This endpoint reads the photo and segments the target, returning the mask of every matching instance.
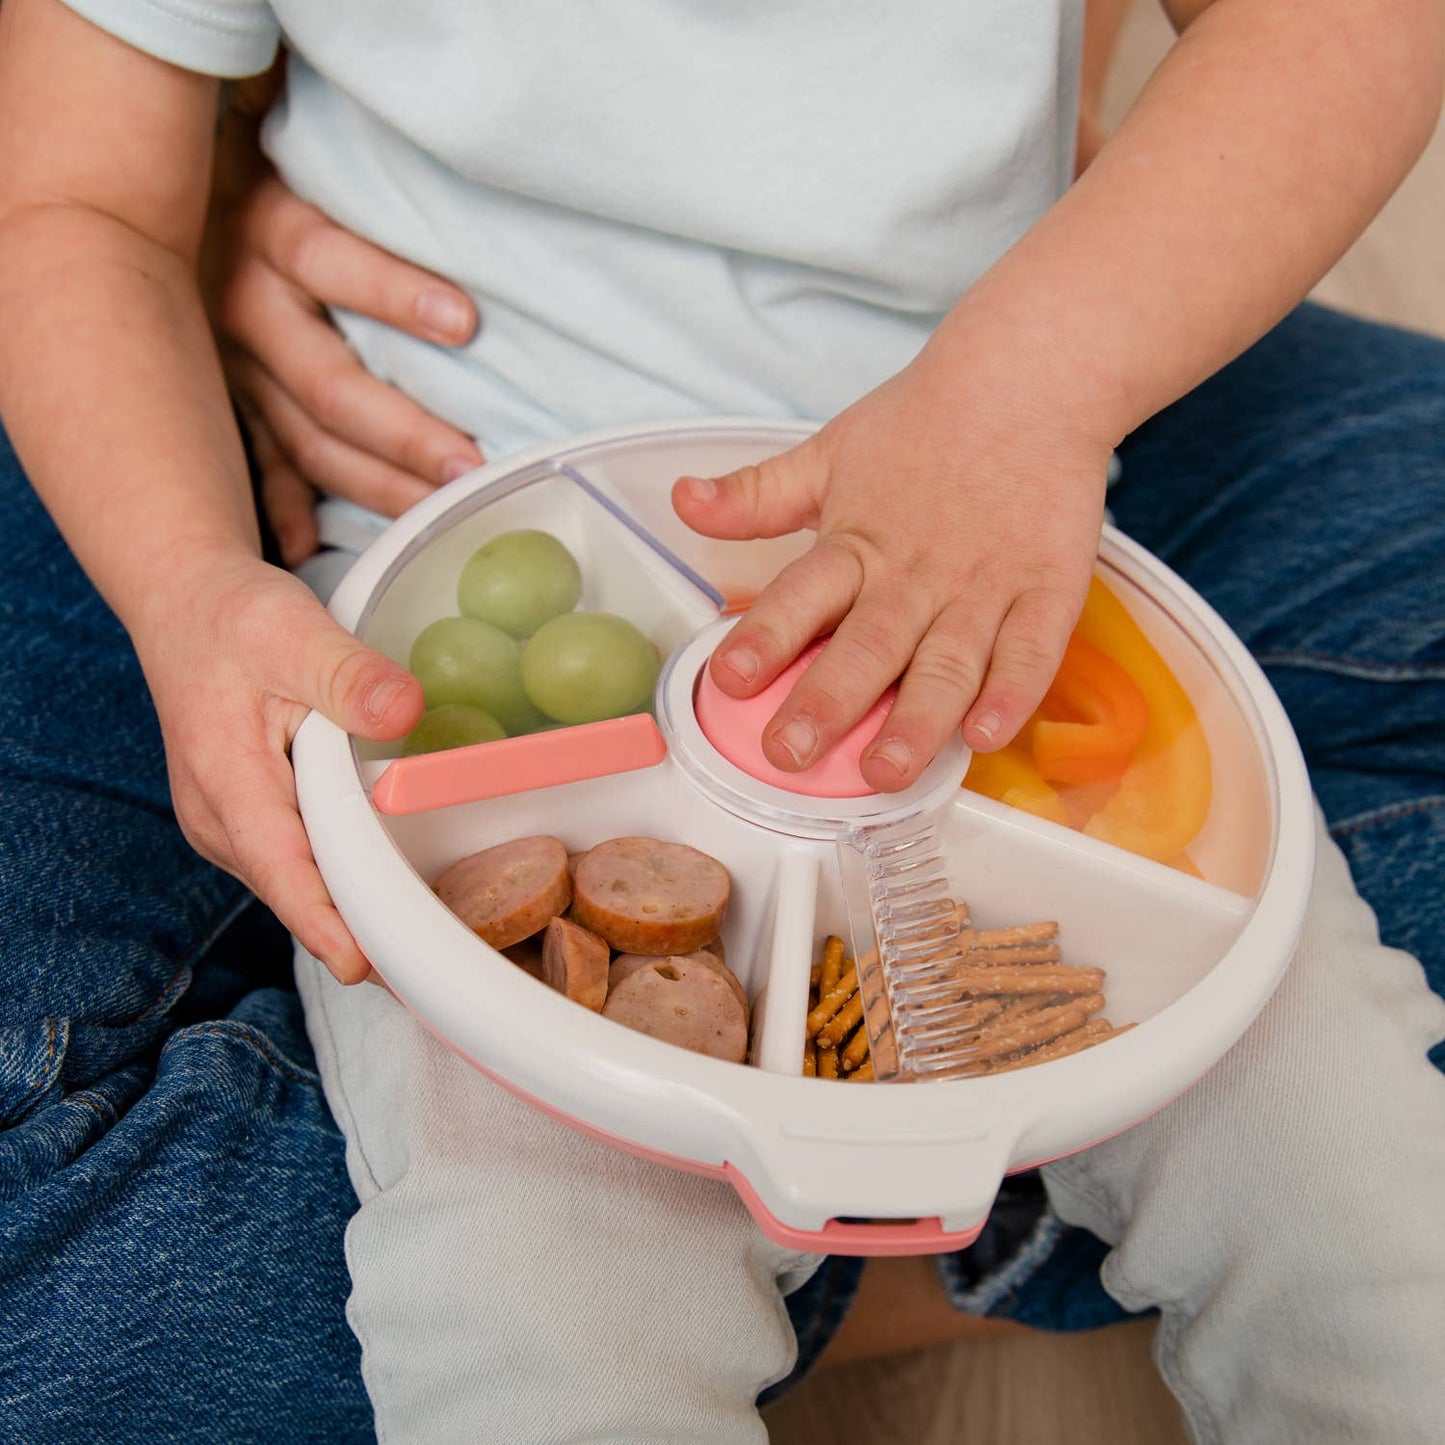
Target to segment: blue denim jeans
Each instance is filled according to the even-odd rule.
[[[7,561],[0,578],[0,1381],[0,1440],[7,1442],[343,1442],[375,1439],[356,1346],[343,1314],[349,1286],[341,1239],[354,1202],[337,1133],[322,1096],[293,983],[289,937],[242,887],[191,852],[172,815],[158,725],[126,636],[73,562],[0,436],[0,506]]]
[[[189,852],[170,814],[160,742],[141,676],[122,633],[77,569],[3,446],[0,485],[10,564],[0,578],[0,1314],[0,1438],[30,1441],[219,1441],[371,1439],[371,1419],[344,1310],[348,1287],[341,1237],[355,1202],[291,989],[289,945],[277,924],[236,885]],[[1263,661],[1299,729],[1319,797],[1388,941],[1412,950],[1445,994],[1442,901],[1445,837],[1445,344],[1303,307],[1236,363],[1128,439],[1111,505],[1121,526],[1168,561],[1212,601]],[[1055,1328],[1086,1328],[1122,1314],[1097,1281],[1104,1245],[1054,1217],[1034,1174],[1007,1181],[988,1227],[974,1248],[938,1261],[943,1284],[958,1307]],[[787,1301],[799,1338],[798,1378],[816,1359],[854,1296],[860,1263],[833,1259]]]

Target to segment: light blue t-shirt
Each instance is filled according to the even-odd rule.
[[[1080,0],[709,0],[350,0],[68,0],[76,10],[149,52],[197,70],[234,75],[265,68],[281,34],[292,53],[286,97],[267,126],[266,147],[288,184],[349,228],[467,288],[483,315],[475,341],[452,352],[353,316],[337,318],[366,365],[479,438],[490,455],[594,427],[718,413],[825,418],[906,365],[960,294],[1060,195],[1072,176]]]

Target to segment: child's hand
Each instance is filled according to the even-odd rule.
[[[187,838],[199,852],[249,885],[343,984],[365,979],[371,969],[332,903],[312,857],[297,805],[288,750],[299,723],[313,707],[349,732],[372,739],[397,739],[417,721],[423,706],[421,687],[404,669],[341,629],[298,579],[243,554],[208,567],[198,564],[181,591],[182,606],[158,604],[133,631],[164,731],[174,807]]]
[[[676,511],[695,530],[724,539],[772,536],[814,526],[817,544],[776,578],[716,652],[710,665],[719,687],[740,697],[763,689],[817,634],[835,634],[764,730],[764,752],[780,769],[805,769],[863,715],[888,685],[903,675],[897,702],[861,764],[866,782],[881,790],[899,790],[913,783],[962,719],[967,745],[988,752],[1008,742],[1037,705],[1052,679],[1082,603],[1097,549],[1110,442],[1062,419],[1052,397],[975,377],[925,350],[915,362],[792,451],[714,481],[684,478],[673,488]]]

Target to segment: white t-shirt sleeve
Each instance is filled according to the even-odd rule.
[[[281,29],[267,0],[63,0],[72,9],[102,29],[146,53],[186,69],[222,77],[240,77],[266,71],[276,53]]]

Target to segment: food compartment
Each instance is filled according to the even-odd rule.
[[[954,806],[939,825],[953,896],[965,908],[961,920],[974,930],[973,946],[989,951],[968,953],[956,997],[930,993],[929,1005],[965,1007],[968,1039],[979,1044],[978,1073],[995,1073],[1064,1056],[1090,1036],[1100,1043],[1164,1010],[1185,996],[1231,949],[1252,911],[1249,899],[1179,872],[1069,834],[1006,805]],[[846,971],[855,955],[840,870],[831,857],[817,872],[817,902],[804,946],[775,950],[769,985],[770,1003],[761,1039],[770,1066],[781,1072],[809,1072],[806,1019],[819,994],[809,978],[824,963],[830,937],[843,940]],[[846,1030],[833,1041],[841,1056],[854,1049],[837,1074],[825,1069],[823,1051],[812,1050],[818,1072],[847,1082],[869,1078],[860,1018],[835,1015]],[[968,1077],[972,1064],[946,1077]],[[1004,1040],[1022,1040],[1021,1048],[1004,1048]]]
[[[358,636],[404,665],[411,665],[419,636],[430,653],[416,660],[432,713],[439,702],[451,703],[470,682],[469,668],[480,669],[482,696],[464,698],[496,717],[499,729],[451,735],[459,742],[482,743],[649,710],[657,667],[675,647],[717,614],[715,602],[636,527],[589,487],[548,461],[498,485],[481,488],[421,532],[389,568],[357,626]],[[410,748],[357,741],[358,758],[396,757]],[[548,568],[562,575],[551,596],[536,578],[549,579]],[[568,592],[567,556],[577,564]],[[506,695],[495,708],[490,701],[494,687]],[[468,586],[465,620],[458,593]]]
[[[709,804],[678,778],[668,763],[651,769],[424,812],[378,817],[402,858],[429,888],[460,860],[495,846],[539,835],[554,837],[574,856],[609,840],[634,837],[687,846],[722,864],[731,885],[721,932],[721,959],[741,985],[749,1004],[749,1060],[777,1071],[775,1032],[788,1007],[771,1008],[769,981],[779,948],[805,953],[811,933],[818,860],[816,847],[769,835]],[[476,938],[471,961],[477,969],[510,968],[517,962],[515,950],[505,958]],[[575,905],[564,916],[589,926]],[[690,941],[687,952],[706,947],[706,940]],[[616,953],[631,951],[624,945],[613,945]]]
[[[1273,780],[1266,766],[1267,745],[1238,670],[1219,645],[1205,635],[1173,583],[1132,544],[1106,538],[1091,592],[1060,673],[1043,704],[1012,743],[998,753],[975,756],[964,789],[1003,801],[1036,816],[1249,897],[1259,892],[1273,844]]]
[[[784,537],[743,542],[714,539],[695,533],[678,518],[671,504],[671,488],[681,475],[719,476],[787,450],[803,439],[810,429],[797,423],[766,427],[684,426],[585,447],[559,455],[559,460],[608,496],[698,578],[725,612],[741,610],[787,565],[810,547],[814,535],[806,530]]]

